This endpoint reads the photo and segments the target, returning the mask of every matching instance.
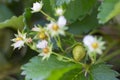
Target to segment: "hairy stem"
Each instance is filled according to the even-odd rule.
[[[68,60],[68,61],[80,64],[83,66],[84,66],[84,64],[76,61],[74,59],[61,55],[57,53],[53,52],[52,54],[57,55],[55,56],[62,57],[64,59]]]

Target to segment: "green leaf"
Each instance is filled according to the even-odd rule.
[[[89,32],[89,31],[94,29],[98,27],[99,27],[98,21],[97,18],[97,11],[94,9],[93,13],[91,15],[87,15],[84,19],[80,21],[81,20],[78,20],[70,25],[68,26],[70,27],[68,31],[75,34],[81,34]]]
[[[53,9],[50,3],[51,0],[42,0],[44,4],[43,6],[43,10],[48,14],[53,17],[54,13],[53,15]]]
[[[58,61],[55,56],[52,56],[47,60],[42,61],[41,58],[42,57],[37,57],[39,56],[32,58],[29,63],[25,64],[22,68],[23,71],[22,74],[26,75],[26,79],[30,80],[28,79],[37,80],[42,80],[47,78],[48,76],[48,80],[52,80],[50,79],[53,78],[53,73],[55,75],[54,78],[55,80],[59,79],[62,75],[64,73],[70,70],[71,69],[75,68],[76,67],[81,67],[81,65],[79,65],[71,63],[66,62]],[[49,76],[50,75],[52,76]]]
[[[24,13],[23,14],[24,17],[23,18],[24,26],[25,24],[24,30],[27,31],[28,31],[31,25],[31,20],[32,14],[30,8],[26,8]]]
[[[54,70],[51,74],[47,79],[48,80],[59,80],[64,74],[65,73],[71,70],[72,69],[76,68],[76,66],[73,66],[69,67],[57,70]],[[81,66],[80,67],[81,69]]]
[[[62,6],[64,4],[68,4],[73,0],[50,0],[51,4],[51,6],[55,7],[56,6]]]
[[[77,74],[78,76],[80,71],[81,73],[81,69],[79,68],[75,68],[77,69],[74,69],[64,74],[62,78],[59,80],[74,80],[77,76]]]
[[[83,18],[83,17],[87,15],[85,14],[89,14],[94,6],[95,6],[97,0],[74,0],[72,1],[68,4],[66,9],[65,16],[69,22],[73,22],[77,20],[79,18]]]
[[[91,75],[85,76],[85,74],[84,69],[80,68],[75,68],[77,69],[74,69],[64,74],[62,78],[59,80],[93,80]]]
[[[119,14],[120,14],[120,0],[104,0],[100,7],[99,8],[99,12],[98,16],[99,22],[100,23],[104,24],[105,23],[115,16]]]
[[[110,68],[112,67],[104,64],[96,64],[98,65],[93,65],[93,66],[90,71],[91,71],[92,77],[93,75],[94,80],[119,80],[116,78],[118,75],[118,73]]]
[[[56,0],[56,5],[59,6],[63,5],[64,3],[69,4],[71,0]]]
[[[13,15],[13,14],[5,5],[1,4],[0,5],[0,22],[2,22],[6,20],[7,19],[11,18]]]
[[[0,23],[0,29],[8,27],[10,28],[17,29],[23,29],[24,25],[23,20],[23,16],[19,16],[19,17],[14,16],[10,19]]]

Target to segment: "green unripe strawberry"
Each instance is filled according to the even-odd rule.
[[[73,52],[73,58],[77,61],[79,61],[83,59],[85,55],[85,48],[79,44],[77,45],[73,48],[72,54]]]

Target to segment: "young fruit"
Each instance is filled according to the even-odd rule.
[[[73,58],[77,61],[79,61],[83,59],[85,55],[85,48],[81,45],[80,44],[76,45],[73,49],[72,54],[73,52]]]

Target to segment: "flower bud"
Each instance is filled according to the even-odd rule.
[[[79,44],[77,45],[73,48],[72,54],[73,52],[73,58],[77,61],[79,61],[83,59],[85,55],[85,48]]]
[[[56,11],[56,15],[58,16],[62,16],[64,14],[64,10],[61,8],[57,8]]]
[[[41,9],[43,5],[42,1],[40,2],[33,3],[33,7],[30,9],[32,9],[32,13],[37,12],[39,12]]]

